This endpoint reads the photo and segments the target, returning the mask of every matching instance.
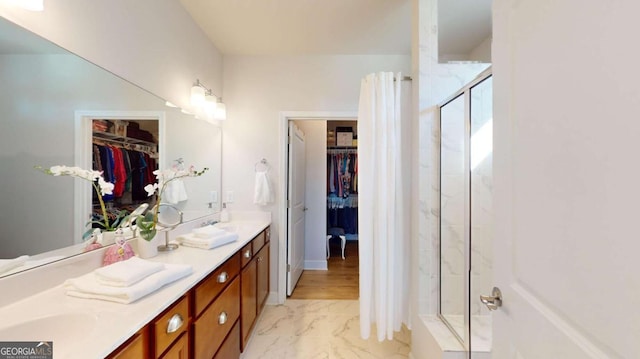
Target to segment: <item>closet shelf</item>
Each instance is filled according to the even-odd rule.
[[[94,138],[96,138],[126,144],[134,144],[147,146],[157,150],[157,144],[155,143],[133,138],[114,134],[113,133],[98,131],[93,131]]]

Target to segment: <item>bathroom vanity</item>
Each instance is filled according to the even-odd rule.
[[[54,358],[238,358],[250,337],[253,328],[266,302],[269,291],[269,273],[270,221],[266,220],[237,221],[231,223],[240,238],[235,242],[210,250],[182,247],[173,252],[164,252],[149,260],[167,263],[185,263],[193,266],[193,274],[168,285],[131,304],[121,304],[104,301],[75,298],[65,295],[63,288],[59,285],[1,308],[0,315],[5,319],[0,326],[1,340],[53,341]]]

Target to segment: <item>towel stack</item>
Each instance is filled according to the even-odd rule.
[[[177,239],[182,245],[192,247],[204,249],[212,249],[229,243],[234,242],[238,239],[238,234],[229,232],[211,225],[206,226],[194,229],[191,233],[177,237]]]
[[[65,281],[63,287],[67,295],[83,298],[97,299],[127,304],[135,301],[155,291],[163,286],[186,276],[192,273],[192,267],[188,265],[166,264],[144,260],[137,257],[132,258],[97,269],[85,275]]]

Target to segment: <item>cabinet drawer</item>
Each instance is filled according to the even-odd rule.
[[[259,252],[258,251],[264,246],[266,240],[265,239],[266,235],[265,231],[263,231],[255,237],[252,241],[253,245],[252,249],[254,254]]]
[[[162,315],[155,320],[153,324],[155,339],[155,351],[157,357],[164,352],[182,333],[186,331],[189,325],[189,301],[186,295],[179,300]]]
[[[195,300],[194,304],[195,310],[195,317],[197,318],[207,306],[224,288],[229,283],[238,275],[240,268],[240,253],[236,253],[198,285],[195,290]]]
[[[244,246],[240,252],[241,258],[241,263],[242,267],[244,267],[251,261],[253,254],[252,246],[252,242],[250,242]]]
[[[194,343],[194,358],[212,358],[232,328],[239,317],[240,310],[239,306],[240,288],[240,281],[238,276],[223,292],[203,313],[194,323],[193,329]]]

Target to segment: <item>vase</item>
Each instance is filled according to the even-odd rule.
[[[144,259],[149,258],[155,257],[158,253],[158,235],[156,234],[152,240],[148,241],[141,237],[137,237],[137,253],[139,257]]]

